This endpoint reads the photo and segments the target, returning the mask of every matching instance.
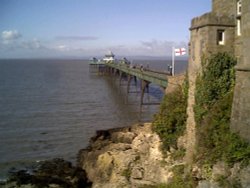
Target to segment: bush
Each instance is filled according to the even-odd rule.
[[[160,137],[163,142],[163,149],[165,150],[169,150],[170,146],[176,148],[177,148],[177,140],[180,135],[182,135],[184,130],[185,130],[185,126],[187,115],[186,116],[187,98],[187,89],[188,91],[187,79],[186,79],[182,87],[181,86],[171,93],[167,94],[164,98],[162,104],[161,102],[160,111],[154,118],[153,125],[154,131],[156,131]]]

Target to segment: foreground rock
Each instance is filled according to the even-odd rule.
[[[91,187],[91,182],[89,182],[86,176],[86,172],[80,168],[72,166],[73,165],[69,162],[59,158],[48,161],[41,162],[37,168],[35,168],[33,173],[29,173],[28,171],[24,170],[13,172],[11,174],[8,181],[5,186],[6,188],[11,187],[39,187],[68,188],[72,188]]]
[[[98,188],[131,188],[154,187],[161,187],[160,184],[167,184],[171,187],[186,187],[209,188],[239,187],[246,188],[250,188],[250,167],[249,165],[242,168],[240,162],[230,166],[223,162],[218,162],[212,166],[201,166],[198,162],[188,166],[183,158],[183,152],[179,153],[185,144],[183,136],[178,139],[178,149],[171,148],[163,157],[161,150],[162,143],[158,135],[151,130],[151,124],[147,123],[142,125],[136,125],[125,128],[119,128],[101,131],[97,131],[96,135],[91,139],[89,147],[79,151],[77,167],[72,166],[70,162],[65,161],[62,159],[55,159],[40,163],[33,173],[29,173],[26,171],[21,171],[15,172],[11,175],[10,180],[7,185],[4,185],[5,188],[15,187],[28,188],[46,187],[61,188],[85,188],[89,187]]]
[[[90,146],[86,149],[80,150],[78,158],[78,165],[82,167],[87,173],[88,178],[93,182],[93,188],[128,187],[140,187],[146,185],[153,185],[161,183],[167,183],[172,176],[169,165],[163,165],[164,159],[160,150],[161,142],[157,134],[153,133],[151,129],[151,124],[149,123],[142,125],[137,125],[127,128],[120,128],[103,131],[98,131],[96,136],[91,139]]]

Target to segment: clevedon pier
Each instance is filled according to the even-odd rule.
[[[131,81],[133,81],[137,84],[137,80],[140,80],[140,88],[141,94],[140,101],[140,105],[158,104],[160,103],[144,103],[143,99],[145,91],[148,91],[149,87],[149,84],[154,84],[159,86],[165,90],[166,89],[168,85],[168,81],[167,77],[171,74],[166,72],[162,72],[154,70],[140,66],[134,66],[131,64],[124,61],[117,62],[113,61],[98,61],[94,60],[89,63],[90,69],[92,69],[96,70],[101,74],[105,74],[118,77],[119,79],[120,85],[124,78],[126,78],[127,84],[127,93],[130,93],[130,87]]]

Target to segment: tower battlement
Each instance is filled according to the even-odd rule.
[[[191,22],[191,25],[190,30],[198,29],[203,27],[214,26],[220,26],[231,27],[235,27],[235,22],[234,18],[223,15],[222,16],[218,16],[210,12],[211,13],[206,13],[201,16],[193,18]]]

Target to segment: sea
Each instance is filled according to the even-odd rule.
[[[63,158],[75,163],[78,151],[88,146],[89,140],[95,134],[96,130],[100,130],[128,126],[137,123],[150,122],[159,109],[159,105],[146,105],[140,106],[140,88],[138,83],[131,83],[130,91],[127,95],[127,85],[125,81],[119,83],[119,79],[113,76],[100,74],[90,69],[88,60],[50,59],[11,59],[7,60],[0,60],[0,181],[4,181],[7,177],[9,171],[25,169],[37,162],[54,158]],[[154,103],[161,102],[165,92],[158,86],[150,84],[149,93],[145,93],[144,100],[148,103]],[[144,64],[155,70],[168,71],[168,66],[172,62],[168,60],[154,60],[134,60],[133,64]],[[176,72],[184,72],[187,67],[187,60],[177,60],[175,64]]]

